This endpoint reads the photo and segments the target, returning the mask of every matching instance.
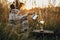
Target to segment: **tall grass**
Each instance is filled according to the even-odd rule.
[[[23,33],[20,33],[20,29],[18,25],[18,24],[14,26],[13,27],[8,25],[10,23],[8,22],[9,10],[8,5],[5,5],[5,7],[2,6],[5,4],[0,3],[0,40],[41,40],[43,39],[38,39],[40,38],[36,39],[36,37],[31,35],[31,31],[35,29],[39,29],[40,26],[41,25],[39,24],[35,21],[29,18],[30,20],[29,19],[29,24],[30,30],[27,31]],[[40,9],[39,11],[42,11],[42,15],[45,22],[44,27],[44,29],[56,31],[54,32],[58,35],[60,35],[60,7],[53,7],[51,8]],[[39,20],[40,14],[37,20],[37,21],[41,20],[40,19]],[[44,37],[45,39],[44,40],[48,40],[48,38]],[[38,24],[39,26],[38,26],[34,24]],[[49,39],[52,40],[54,39]],[[39,12],[38,13],[39,15]]]

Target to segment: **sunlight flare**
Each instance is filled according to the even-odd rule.
[[[54,7],[59,6],[60,6],[60,1],[58,0],[18,0],[26,5],[23,7],[28,10],[36,7],[39,8],[37,7],[43,8],[48,7],[49,4],[53,5]],[[8,0],[9,2],[13,2],[15,0]]]

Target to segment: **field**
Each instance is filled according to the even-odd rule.
[[[41,21],[42,17],[45,22],[44,25],[44,29],[49,30],[55,31],[54,32],[54,34],[58,36],[57,39],[60,40],[60,7],[50,7],[42,9],[35,8],[38,10],[35,10],[38,14],[39,15],[36,21],[33,20],[29,17],[31,16],[28,16],[29,22],[29,24],[30,30],[27,31],[23,33],[20,33],[20,28],[18,27],[18,23],[17,25],[9,26],[9,22],[8,17],[9,19],[9,14],[10,8],[9,10],[8,5],[5,5],[3,8],[3,4],[0,3],[0,40],[38,40],[42,40],[42,37],[41,39],[42,36],[38,38],[38,39],[37,38],[36,36],[32,36],[31,31],[35,29],[41,29],[38,27],[40,27],[39,23],[36,22],[37,20],[39,22],[40,19]],[[54,40],[56,39],[52,36],[53,37],[48,36],[44,36],[44,40]],[[40,12],[38,11],[41,11],[42,14],[41,15],[39,14]],[[37,25],[38,25],[38,26],[37,27]]]

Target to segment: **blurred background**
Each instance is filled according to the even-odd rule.
[[[44,29],[46,29],[46,30],[53,30],[55,34],[58,36],[58,40],[60,40],[60,0],[18,0],[18,7],[20,5],[20,3],[23,3],[24,5],[21,7],[21,15],[22,13],[26,14],[26,13],[29,13],[29,14],[34,14],[34,12],[38,13],[38,18],[36,19],[39,22],[39,20],[42,20],[42,19],[46,22],[44,23]],[[25,32],[23,35],[22,34],[17,34],[17,33],[15,33],[13,31],[16,31],[19,32],[19,28],[18,28],[14,30],[15,29],[9,26],[8,26],[9,20],[8,19],[9,19],[9,14],[11,9],[10,9],[10,5],[13,3],[13,1],[15,1],[15,0],[0,0],[0,40],[36,40],[35,38],[30,38],[25,36],[27,36],[27,34],[30,35],[29,32],[26,34]],[[32,27],[33,30],[34,28],[39,29],[39,27],[40,27],[38,23],[33,20],[32,20],[31,15],[30,16],[28,16],[28,20],[29,20],[29,26]],[[43,40],[54,40],[54,38],[52,39],[47,38]],[[19,35],[22,35],[22,36],[19,36]],[[36,25],[34,23],[36,23]],[[19,9],[20,9],[20,6]],[[18,25],[17,25],[18,26]],[[11,31],[12,30],[12,31]],[[26,37],[26,38],[25,38]]]

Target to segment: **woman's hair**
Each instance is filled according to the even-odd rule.
[[[24,4],[25,3],[20,3],[19,8],[20,9]]]

